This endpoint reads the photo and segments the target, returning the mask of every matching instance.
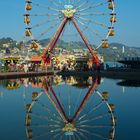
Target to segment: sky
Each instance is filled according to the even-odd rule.
[[[123,43],[129,46],[140,47],[140,4],[140,0],[115,0],[116,10],[117,18],[117,22],[115,26],[116,35],[115,36],[110,42],[116,42]],[[19,41],[22,40],[24,34],[24,30],[25,26],[23,22],[23,18],[24,10],[25,0],[0,0],[0,38],[5,37],[11,37],[14,39]],[[39,0],[42,1],[44,0]],[[98,0],[100,1],[102,0]]]

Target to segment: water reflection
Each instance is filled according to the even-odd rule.
[[[3,87],[9,89],[7,90],[12,90],[20,88],[21,84],[21,83],[20,79],[8,79],[6,80],[0,81],[0,83]]]
[[[140,80],[124,80],[122,81],[117,83],[117,85],[121,86],[132,87],[140,87]]]
[[[0,98],[4,97],[3,96],[3,92],[0,92]]]
[[[38,87],[42,89],[38,90],[34,88],[35,92],[30,92],[29,88],[25,89],[24,94],[24,102],[26,110],[25,122],[27,138],[30,139],[36,139],[40,140],[45,139],[60,139],[64,140],[68,139],[75,140],[79,139],[82,140],[95,140],[104,139],[113,140],[115,135],[115,119],[114,114],[115,104],[108,104],[108,92],[102,92],[102,93],[98,90],[98,86],[100,83],[100,79],[97,77],[76,77],[68,76],[70,77],[54,76],[56,77],[49,76],[51,77],[29,78],[25,85],[30,85],[33,87]]]

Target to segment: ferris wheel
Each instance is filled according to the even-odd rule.
[[[25,93],[24,98],[26,111],[25,124],[26,128],[26,132],[28,139],[38,139],[36,140],[45,139],[60,139],[65,140],[69,139],[73,140],[77,139],[82,140],[88,139],[86,140],[96,139],[101,140],[105,139],[110,140],[114,140],[115,132],[115,128],[116,120],[114,116],[114,111],[115,107],[114,104],[108,104],[108,93],[106,92],[101,93],[97,88],[98,84],[98,79],[95,79],[91,84],[87,90],[76,89],[70,85],[68,85],[69,82],[62,86],[61,84],[53,85],[51,83],[56,84],[58,80],[53,81],[52,77],[46,77],[43,82],[43,88],[45,89],[40,92],[35,92],[35,90],[32,94],[28,93]],[[66,86],[68,86],[69,90],[65,91]],[[75,91],[77,92],[73,92],[73,88]],[[75,81],[75,84],[77,85]]]
[[[45,1],[41,0],[26,0],[25,7],[24,21],[26,25],[26,29],[25,34],[26,38],[31,42],[31,49],[35,49],[39,48],[41,40],[48,39],[47,44],[43,44],[46,49],[43,54],[43,59],[45,63],[48,59],[47,57],[48,53],[52,53],[54,48],[58,45],[62,46],[62,41],[67,42],[67,48],[70,48],[71,45],[76,46],[76,41],[82,41],[92,55],[95,63],[98,65],[99,62],[97,52],[99,48],[109,48],[109,42],[108,44],[109,37],[115,36],[114,25],[116,21],[115,7],[114,0],[97,0],[93,1],[89,0],[56,0],[58,1],[49,0]]]

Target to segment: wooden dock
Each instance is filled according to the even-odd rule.
[[[54,75],[54,72],[53,71],[50,71],[46,72],[26,72],[28,73],[22,72],[12,72],[0,73],[0,80],[5,79],[11,79],[14,78],[12,79],[22,78],[33,77],[37,76],[41,76]]]

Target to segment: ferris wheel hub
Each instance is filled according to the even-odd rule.
[[[75,132],[77,131],[74,125],[70,123],[66,124],[64,128],[63,127],[62,131],[65,132],[66,135],[71,135]]]
[[[76,9],[73,9],[73,5],[64,5],[64,10],[62,10],[62,12],[66,18],[70,18],[73,17],[76,12]]]

